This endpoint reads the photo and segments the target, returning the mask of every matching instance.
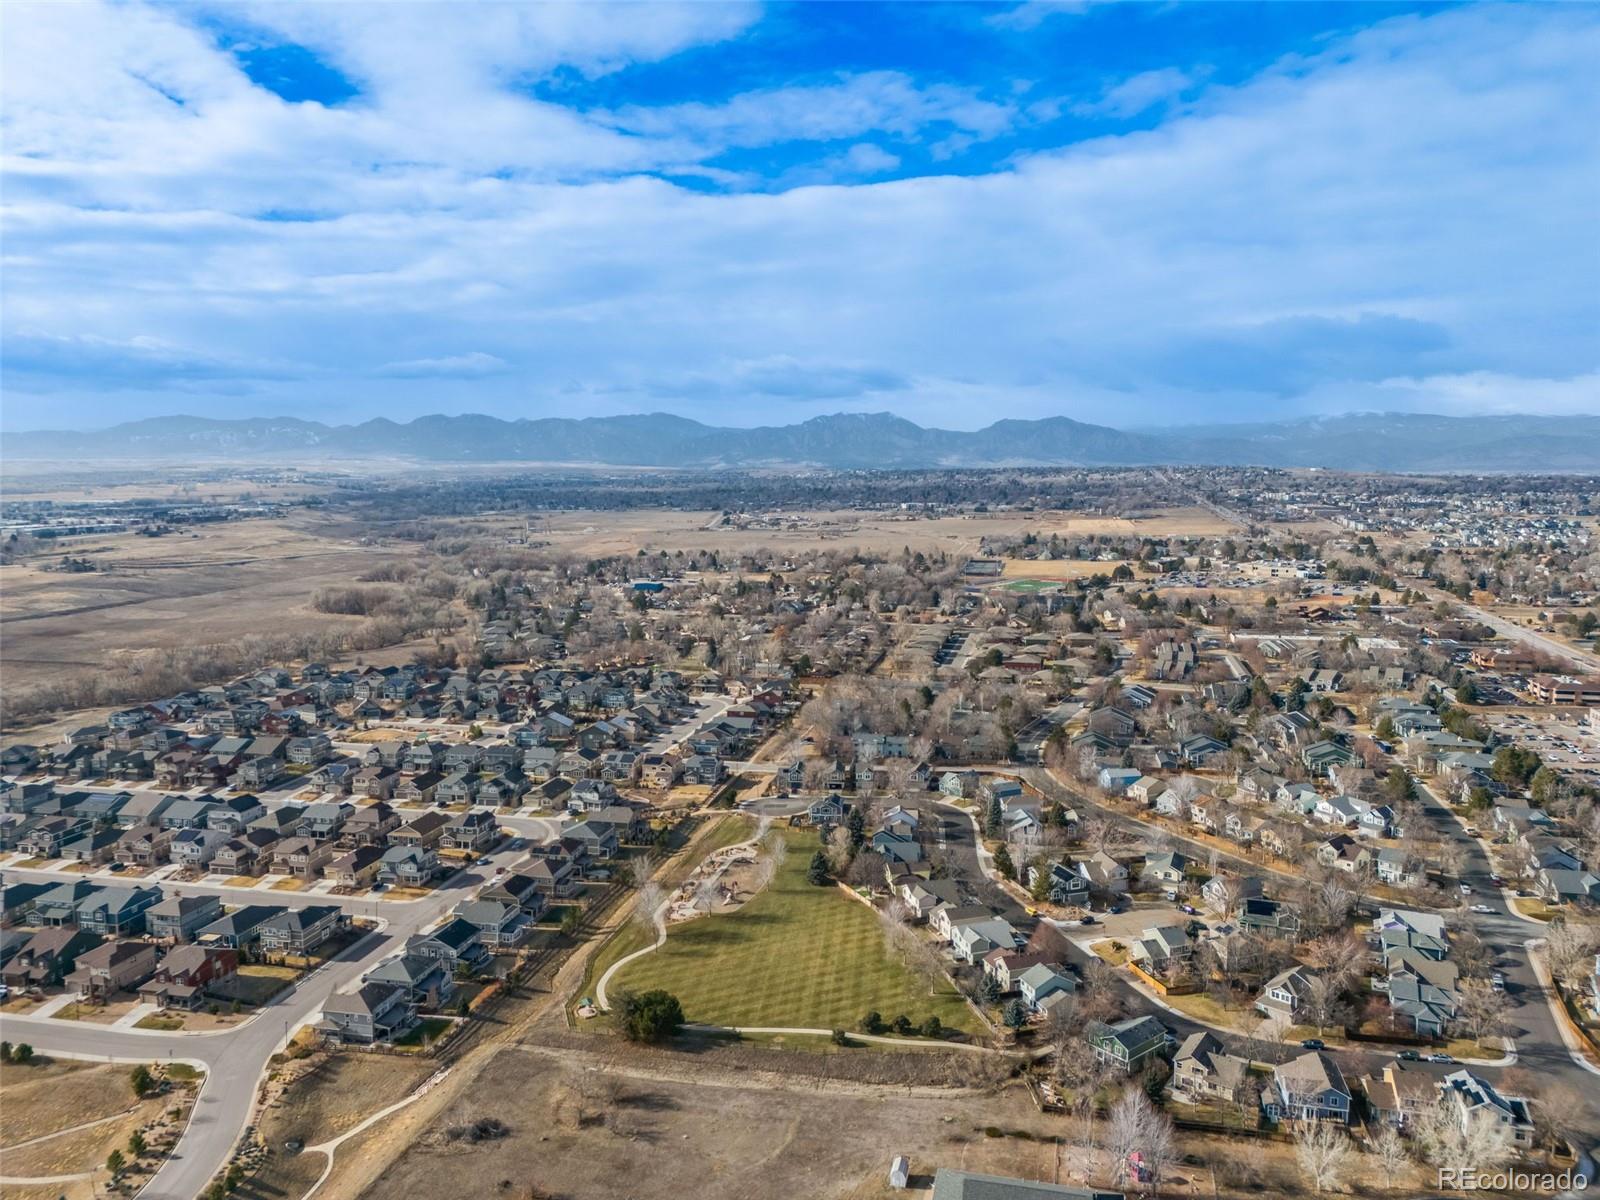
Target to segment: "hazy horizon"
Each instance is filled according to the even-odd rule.
[[[833,411],[891,411],[924,426],[971,430],[1003,417],[1063,416],[1122,429],[1284,419],[1344,412],[1571,413],[1600,411],[1599,254],[1600,12],[1590,6],[1100,4],[1083,2],[980,5],[291,5],[20,3],[7,7],[0,92],[5,128],[4,429],[95,429],[151,415],[286,416],[344,424],[469,411],[505,418],[671,412],[718,426],[787,425]]]
[[[306,416],[284,412],[240,413],[228,415],[207,415],[191,412],[152,413],[94,425],[40,425],[25,427],[0,426],[0,434],[49,433],[87,433],[139,422],[190,419],[210,421],[291,421],[314,422],[337,428],[353,428],[375,420],[389,420],[402,425],[428,418],[462,419],[487,418],[503,421],[554,419],[580,420],[634,417],[663,417],[692,420],[713,428],[740,430],[793,426],[809,421],[856,416],[897,418],[911,421],[922,428],[966,433],[981,431],[1002,420],[1045,420],[1060,414],[1016,418],[993,416],[963,424],[926,422],[892,410],[837,410],[793,416],[790,420],[764,419],[762,414],[730,413],[712,421],[665,409],[599,414],[498,414],[463,410],[452,412],[431,412],[400,418],[376,414],[345,420]],[[1205,419],[1118,423],[1108,420],[1093,421],[1078,417],[1067,418],[1085,424],[1131,434],[1180,432],[1186,429],[1237,428],[1295,422],[1311,422],[1344,418],[1417,417],[1433,416],[1450,418],[1499,417],[1514,419],[1524,417],[1563,416],[1600,418],[1600,412],[1542,413],[1443,413],[1437,412],[1351,409],[1342,412],[1215,420]]]

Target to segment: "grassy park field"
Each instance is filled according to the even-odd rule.
[[[613,985],[639,991],[662,987],[679,997],[689,1021],[732,1026],[831,1028],[856,1028],[870,1009],[890,1020],[902,1012],[917,1023],[934,1014],[947,1026],[970,1031],[976,1020],[953,988],[932,991],[887,950],[879,917],[834,886],[814,887],[805,880],[815,839],[792,834],[790,852],[770,886],[738,911],[726,915],[703,917],[671,929],[663,947],[625,967]]]

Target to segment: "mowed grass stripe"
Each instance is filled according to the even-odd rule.
[[[690,1021],[735,1026],[855,1028],[870,1009],[889,1019],[902,1012],[918,1023],[931,1014],[950,1027],[971,1030],[971,1012],[951,987],[932,992],[887,951],[878,916],[834,887],[812,887],[805,878],[815,841],[810,836],[790,834],[790,853],[772,886],[735,913],[702,918],[671,928],[665,946],[622,970],[612,986],[640,991],[660,987],[678,996]]]

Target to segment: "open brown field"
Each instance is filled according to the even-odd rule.
[[[65,1060],[51,1060],[28,1066],[4,1065],[0,1070],[0,1177],[11,1179],[60,1180],[38,1186],[40,1195],[86,1198],[94,1194],[95,1179],[111,1150],[125,1147],[130,1133],[158,1117],[169,1100],[136,1101],[128,1081],[128,1065],[101,1065]],[[6,1185],[6,1196],[32,1194],[31,1185]]]
[[[1108,575],[1119,566],[1132,564],[1124,561],[1054,560],[1006,559],[1003,566],[1003,577],[1008,580],[1029,579],[1070,581],[1089,577],[1098,574]]]
[[[246,1200],[297,1200],[312,1187],[328,1166],[327,1154],[317,1151],[290,1152],[285,1144],[297,1141],[303,1148],[319,1145],[343,1135],[376,1112],[412,1093],[439,1065],[433,1061],[397,1056],[342,1055],[328,1058],[278,1096],[264,1111],[259,1128],[267,1153],[264,1168],[242,1186],[238,1194]],[[369,1138],[382,1138],[382,1124],[338,1147],[330,1184],[337,1186],[341,1168],[349,1168],[362,1158]]]
[[[467,1200],[485,1195],[585,1197],[618,1196],[621,1179],[631,1200],[740,1200],[770,1196],[803,1196],[826,1200],[890,1200],[887,1169],[894,1154],[910,1156],[913,1186],[926,1190],[938,1166],[1082,1186],[1088,1155],[1074,1143],[1074,1122],[1039,1112],[1025,1089],[1015,1083],[996,1092],[921,1086],[882,1086],[820,1077],[799,1082],[783,1073],[781,1052],[768,1053],[773,1068],[726,1069],[716,1053],[622,1050],[615,1055],[527,1045],[500,1051],[475,1079],[473,1088],[430,1120],[426,1134],[399,1145],[400,1157],[361,1194],[368,1198],[425,1194],[436,1200]],[[1186,1135],[1179,1138],[1179,1153],[1198,1157],[1170,1170],[1162,1193],[1173,1198],[1292,1193],[1300,1184],[1287,1146],[1218,1147]],[[496,1118],[510,1127],[507,1137],[475,1143],[447,1138],[442,1131],[480,1118]],[[1097,1176],[1107,1169],[1103,1152],[1092,1163]],[[329,1200],[348,1200],[341,1190],[332,1188]]]
[[[283,520],[253,520],[208,526],[160,538],[129,536],[74,539],[61,552],[86,557],[108,570],[81,574],[42,571],[46,558],[0,567],[0,618],[5,630],[0,657],[8,688],[24,688],[63,672],[102,669],[116,652],[222,642],[267,631],[341,629],[360,618],[321,614],[311,608],[311,598],[319,588],[348,584],[370,567],[398,554],[394,549],[359,544],[349,527],[312,513],[298,513]]]
[[[711,527],[718,514],[707,511],[647,510],[560,513],[536,520],[530,538],[555,548],[596,555],[645,551],[709,550],[735,552],[756,547],[832,547],[888,553],[909,547],[914,551],[967,555],[978,553],[982,537],[1035,533],[1039,538],[1099,535],[1142,536],[1226,534],[1233,526],[1202,508],[1185,508],[1138,519],[1053,511],[926,517],[895,513],[842,510],[784,513],[781,528]],[[471,519],[473,525],[503,528],[521,535],[529,525],[523,514]]]

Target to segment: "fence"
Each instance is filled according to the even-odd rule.
[[[1135,977],[1162,996],[1177,996],[1195,994],[1201,990],[1200,983],[1188,979],[1175,983],[1167,983],[1152,975],[1134,963],[1128,962],[1127,968]]]

